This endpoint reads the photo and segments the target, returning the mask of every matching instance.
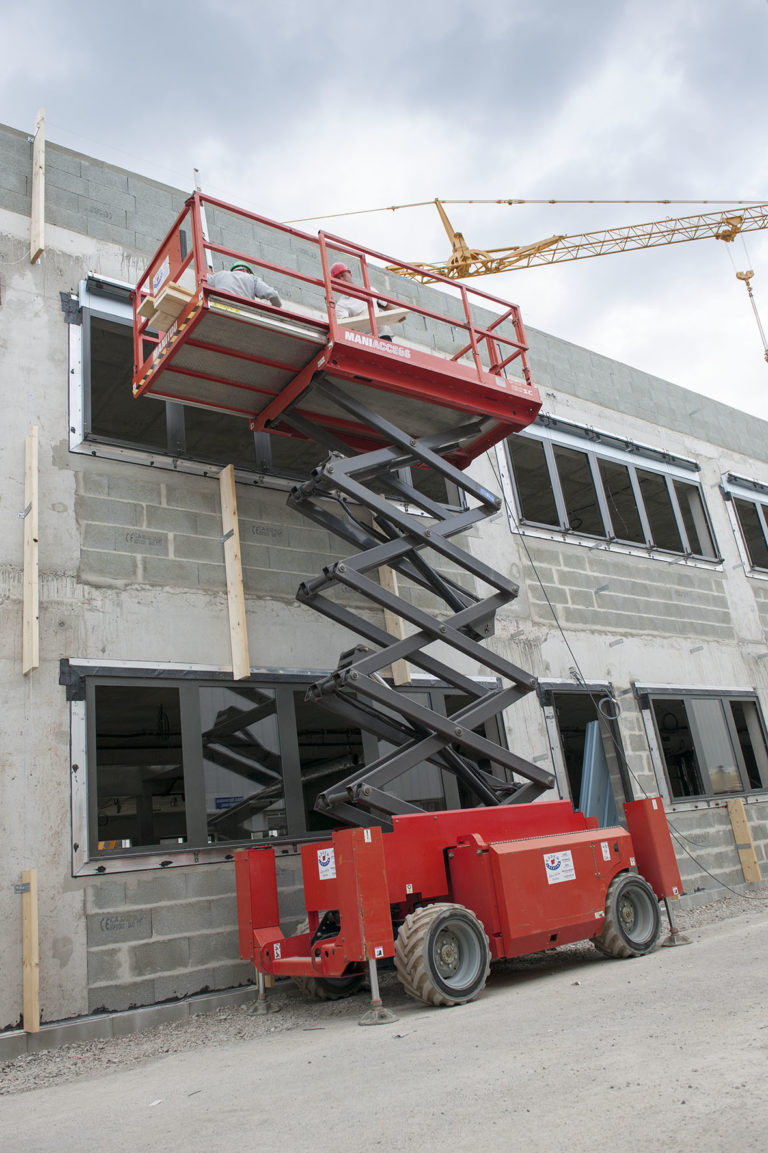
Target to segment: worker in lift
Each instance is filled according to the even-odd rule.
[[[281,299],[276,290],[255,274],[250,266],[242,261],[232,265],[230,270],[223,270],[208,276],[208,286],[252,299],[266,301],[276,307],[281,307]]]
[[[336,311],[337,319],[343,320],[349,317],[360,315],[367,311],[367,301],[357,297],[341,295],[336,302]],[[332,278],[348,283],[353,283],[353,276],[348,266],[342,262],[336,262],[331,266],[330,273]],[[391,331],[387,328],[379,329],[378,335],[381,340],[392,341]],[[379,310],[386,311],[396,307],[384,301],[377,300],[376,305]]]

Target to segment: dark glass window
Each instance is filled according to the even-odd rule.
[[[680,697],[661,696],[650,699],[671,794],[674,800],[741,793],[768,787],[768,749],[762,717],[756,700],[725,697],[685,695]]]
[[[559,519],[545,454],[544,444],[537,439],[512,436],[508,441],[513,473],[521,514],[524,520],[536,524],[559,527]]]
[[[745,546],[748,552],[751,565],[755,568],[768,569],[768,544],[764,527],[765,519],[761,515],[762,508],[755,502],[739,499],[734,499],[734,503]]]
[[[717,560],[717,550],[700,487],[666,473],[615,460],[599,447],[582,450],[527,434],[516,434],[507,440],[515,492],[522,521],[576,534]]]

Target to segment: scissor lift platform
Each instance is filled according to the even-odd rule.
[[[516,307],[464,286],[439,312],[402,296],[413,288],[404,281],[400,297],[370,286],[371,261],[392,259],[323,233],[312,238],[195,193],[169,233],[136,290],[134,396],[148,395],[245,417],[255,429],[302,435],[282,417],[288,412],[323,429],[357,451],[381,445],[379,433],[341,412],[312,385],[320,377],[345,387],[346,394],[372,408],[413,436],[430,435],[458,425],[457,413],[471,416],[471,429],[449,455],[461,467],[492,444],[532,422],[541,402],[530,380],[522,322]],[[315,274],[299,273],[205,241],[202,224],[206,204],[244,218],[258,231],[275,230],[300,238],[308,254],[315,257]],[[266,279],[279,279],[283,308],[217,291],[207,280],[214,256],[247,261]],[[428,346],[396,334],[393,340],[381,339],[379,326],[395,316],[415,319]],[[365,315],[348,320],[337,318],[335,296],[356,296]],[[349,262],[359,283],[352,285],[331,278],[330,265],[341,256]],[[309,308],[297,299],[310,293],[321,307]],[[380,311],[376,304],[383,299],[393,312]],[[172,295],[175,308],[165,302]]]

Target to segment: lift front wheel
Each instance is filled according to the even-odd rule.
[[[428,1004],[451,1006],[473,1000],[485,986],[490,966],[490,948],[483,926],[474,913],[460,905],[441,903],[418,909],[406,918],[398,933],[395,952],[395,965],[400,980],[409,995]]]
[[[661,927],[661,920],[658,902],[651,886],[639,875],[623,873],[614,878],[609,887],[606,899],[605,921],[602,933],[592,941],[596,948],[606,955],[618,958],[630,958],[651,952],[657,944]]]

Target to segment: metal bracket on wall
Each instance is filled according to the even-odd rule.
[[[59,292],[61,308],[66,324],[82,325],[82,311],[79,298],[68,291]]]

